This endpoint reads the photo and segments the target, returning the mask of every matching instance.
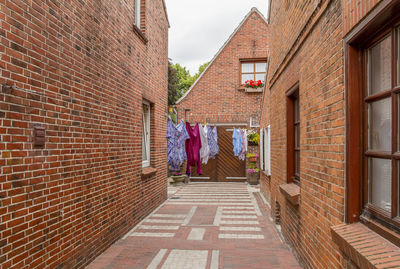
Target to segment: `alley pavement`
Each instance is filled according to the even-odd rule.
[[[169,199],[133,229],[122,239],[113,245],[88,266],[89,269],[105,268],[126,269],[202,269],[235,268],[251,269],[262,268],[301,268],[299,264],[287,245],[281,239],[270,219],[270,210],[266,202],[261,196],[258,189],[243,183],[193,183],[176,189],[175,193],[170,195]]]

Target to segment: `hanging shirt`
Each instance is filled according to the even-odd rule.
[[[245,160],[246,155],[247,151],[247,142],[248,144],[247,137],[247,131],[245,130],[240,130],[242,139],[241,148],[242,146],[241,150],[239,154],[239,159],[241,160]]]
[[[207,126],[200,126],[199,129],[200,137],[202,146],[200,150],[200,157],[203,164],[207,164],[208,162],[210,151],[207,139]]]
[[[233,146],[234,156],[238,156],[241,151],[242,147],[242,137],[239,129],[235,129],[234,127],[232,138],[233,138]]]
[[[216,125],[213,129],[209,126],[207,126],[207,140],[209,147],[210,152],[209,157],[210,158],[214,159],[215,157],[219,152],[218,139],[217,129]]]
[[[189,135],[190,139],[186,140],[185,146],[187,157],[187,170],[186,172],[189,176],[191,173],[191,166],[196,166],[197,164],[197,174],[201,175],[202,174],[201,163],[200,153],[200,149],[202,145],[200,135],[199,127],[198,122],[192,130],[192,128],[188,122],[186,122],[186,128],[187,132]]]
[[[168,163],[170,166],[170,170],[175,171],[179,171],[182,164],[187,158],[185,150],[185,142],[189,137],[185,125],[182,120],[176,127],[170,119],[168,122],[167,130],[168,148]]]

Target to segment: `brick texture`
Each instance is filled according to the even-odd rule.
[[[267,58],[268,42],[268,26],[264,19],[256,11],[252,11],[247,19],[230,40],[198,81],[190,92],[182,101],[177,104],[178,114],[178,119],[185,118],[184,109],[191,109],[186,114],[186,119],[190,122],[235,123],[249,123],[251,116],[258,121],[262,95],[259,93],[247,93],[242,89],[240,89],[240,59],[263,58]]]
[[[16,86],[0,88],[0,199],[0,268],[82,268],[128,231],[166,198],[166,144],[167,64],[168,23],[162,0],[146,1],[144,10],[146,43],[133,29],[134,17],[134,1],[42,1],[0,0],[0,64],[1,68],[0,84]],[[151,165],[157,170],[154,176],[142,178],[141,150],[142,122],[142,98],[152,103],[152,134]],[[46,130],[45,147],[33,147],[33,128],[41,125]]]
[[[261,121],[261,129],[271,124],[271,178],[261,175],[261,192],[271,200],[272,213],[277,201],[280,205],[282,232],[297,253],[306,268],[350,268],[350,263],[331,238],[330,227],[344,222],[345,206],[345,130],[344,53],[342,38],[380,1],[342,1],[338,0],[310,1],[272,1],[269,32],[270,64],[267,82],[267,89],[263,99]],[[279,185],[287,183],[287,151],[286,92],[299,81],[300,107],[300,173],[301,181],[300,206],[292,206],[279,190]]]
[[[219,53],[214,60],[193,87],[186,97],[181,100],[176,106],[178,113],[178,119],[183,119],[190,122],[227,123],[231,124],[240,123],[247,123],[250,130],[250,117],[258,123],[260,118],[260,109],[262,93],[247,93],[240,84],[240,59],[244,59],[267,58],[268,48],[268,26],[264,18],[259,15],[258,11],[252,10],[242,24],[230,38]],[[248,153],[259,154],[259,150],[258,146],[248,146]],[[249,163],[246,158],[246,167],[249,167]],[[185,108],[190,110],[185,113]],[[252,128],[257,131],[258,128]]]

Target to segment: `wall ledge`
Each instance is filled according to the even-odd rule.
[[[300,199],[300,188],[297,184],[291,183],[287,184],[279,185],[280,191],[285,197],[292,205],[299,205]]]
[[[370,229],[362,223],[354,223],[352,224],[342,224],[331,227],[331,233],[333,241],[339,246],[340,250],[360,268],[400,268],[400,248],[398,247]]]
[[[152,177],[156,174],[157,170],[156,168],[150,167],[146,167],[142,169],[141,177],[142,179],[146,179]]]

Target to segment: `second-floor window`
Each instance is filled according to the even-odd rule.
[[[264,84],[267,65],[267,64],[266,60],[259,60],[255,61],[241,61],[241,84],[245,84],[246,81],[251,80],[256,81],[261,80]]]

